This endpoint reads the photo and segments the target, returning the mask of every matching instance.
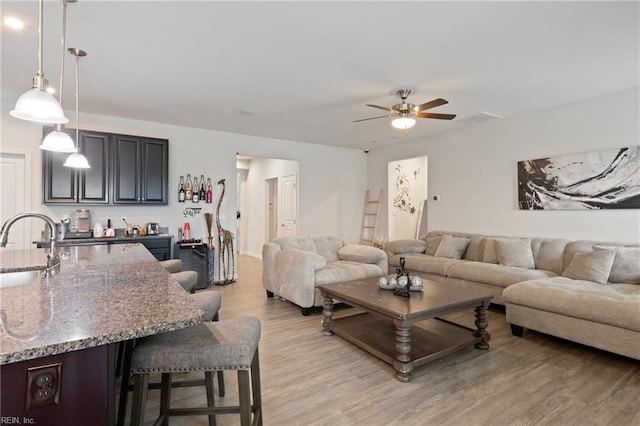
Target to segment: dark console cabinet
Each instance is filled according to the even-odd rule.
[[[106,204],[118,205],[122,204],[141,205],[166,205],[168,201],[168,140],[80,130],[80,152],[86,156],[91,166],[89,169],[75,169],[64,167],[64,163],[69,154],[43,151],[43,203],[48,204],[91,204],[95,205]],[[44,135],[49,132],[52,128],[45,128]],[[75,139],[75,133],[70,130],[69,134]]]

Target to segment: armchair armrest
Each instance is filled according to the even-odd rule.
[[[338,256],[340,260],[342,260],[372,264],[377,264],[381,269],[383,274],[386,273],[388,260],[387,255],[384,251],[376,247],[354,244],[349,244],[342,247],[338,250]]]
[[[385,250],[390,257],[396,254],[409,253],[424,253],[427,247],[427,243],[423,240],[413,239],[400,239],[387,242],[385,246]]]
[[[273,280],[275,287],[275,293],[284,298],[302,307],[308,307],[313,306],[314,302],[315,288],[315,271],[324,268],[327,264],[326,259],[317,253],[296,249],[284,249],[276,253],[273,274]]]

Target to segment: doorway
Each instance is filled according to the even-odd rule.
[[[240,213],[239,233],[243,236],[243,241],[239,243],[243,253],[256,257],[261,257],[263,244],[282,236],[296,236],[298,231],[298,186],[299,161],[243,155],[238,154],[237,159],[237,165],[238,173],[241,178],[239,183],[240,193],[237,206]]]
[[[30,160],[28,154],[24,153],[6,153],[0,153],[0,201],[0,220],[3,222],[19,213],[30,211],[30,196],[31,192],[30,169]],[[22,220],[15,223],[11,229],[8,242],[7,247],[11,249],[26,249],[30,248],[29,228],[27,225],[29,221]],[[42,224],[38,220],[37,224]]]

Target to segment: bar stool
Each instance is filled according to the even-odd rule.
[[[222,300],[222,296],[220,292],[216,290],[209,290],[190,295],[201,309],[204,310],[203,321],[218,321],[219,317],[218,312],[221,306]],[[127,397],[128,391],[133,389],[130,385],[130,374],[122,374],[117,423],[119,426],[124,425],[127,403]],[[123,369],[128,373],[131,368],[131,360],[132,352],[136,342],[132,340],[125,342],[122,346],[122,352],[118,358],[123,360]],[[194,380],[176,381],[172,383],[172,387],[185,387],[201,385],[205,385],[206,376],[204,380]],[[224,372],[221,370],[217,372],[218,389],[218,393],[221,398],[225,396],[225,391]],[[161,384],[159,383],[150,383],[149,389],[159,389]]]
[[[159,261],[159,262],[162,267],[170,273],[181,272],[182,270],[182,261],[179,259],[167,259],[169,260]]]
[[[239,413],[241,426],[262,425],[262,408],[260,382],[258,347],[260,336],[260,321],[253,317],[242,317],[215,322],[203,323],[188,328],[142,338],[132,353],[131,371],[134,376],[134,397],[131,418],[131,425],[143,425],[149,380],[149,372],[162,372],[160,407],[160,417],[156,420],[156,424],[167,424],[169,415],[209,415],[209,425],[215,425],[215,414]],[[170,408],[172,372],[204,371],[207,376],[207,407],[174,409]],[[212,371],[237,370],[238,379],[239,405],[216,407],[212,386]]]
[[[170,273],[170,276],[177,280],[180,284],[187,292],[191,293],[195,293],[195,288],[198,282],[198,273],[195,271],[179,271],[181,272]]]

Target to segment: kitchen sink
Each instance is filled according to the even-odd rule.
[[[29,284],[40,279],[41,270],[26,270],[28,271],[8,272],[4,273],[0,273],[0,288],[14,287]]]

